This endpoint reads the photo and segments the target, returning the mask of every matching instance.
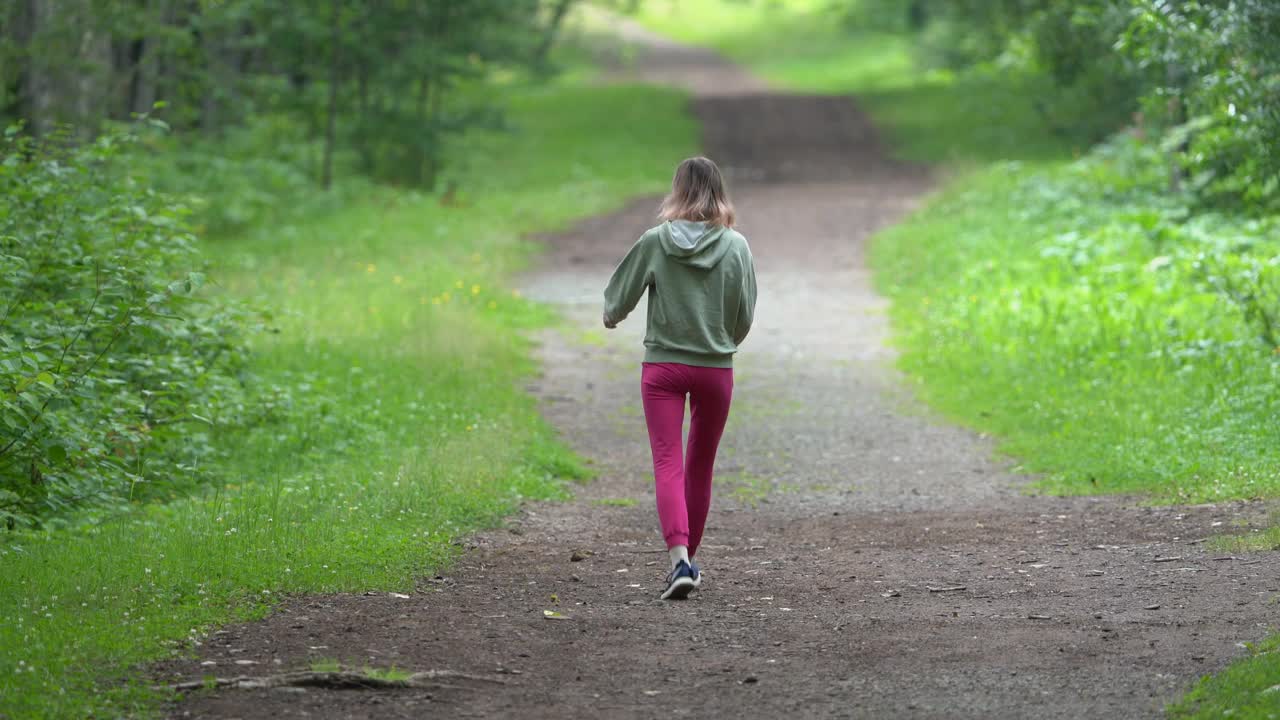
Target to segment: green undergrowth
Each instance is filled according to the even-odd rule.
[[[1280,635],[1274,635],[1262,642],[1248,645],[1248,656],[1233,663],[1224,672],[1203,678],[1187,695],[1168,709],[1170,717],[1182,720],[1206,720],[1224,718],[1235,720],[1269,720],[1280,717]]]
[[[1002,438],[1001,450],[1023,460],[1025,470],[1048,474],[1038,487],[1056,493],[1145,493],[1167,501],[1196,502],[1280,495],[1280,430],[1273,418],[1280,397],[1280,352],[1266,326],[1280,296],[1280,245],[1276,220],[1190,212],[1161,186],[1157,152],[1123,136],[1078,161],[1034,167],[1004,164],[974,174],[934,198],[925,209],[880,235],[871,255],[883,291],[893,300],[892,317],[903,352],[902,365],[919,383],[919,393],[948,415]]]
[[[183,652],[214,625],[262,615],[282,594],[374,590],[413,591],[415,578],[449,560],[455,539],[468,530],[497,522],[522,499],[557,497],[566,478],[584,477],[587,470],[553,435],[518,382],[534,369],[522,330],[551,322],[549,311],[522,298],[507,285],[511,272],[525,266],[534,248],[521,234],[562,227],[574,218],[614,208],[628,196],[662,190],[673,164],[696,149],[696,131],[679,93],[645,88],[590,88],[565,83],[505,88],[511,133],[473,133],[454,145],[457,185],[441,195],[370,187],[318,213],[253,227],[207,245],[218,293],[268,309],[269,325],[253,337],[256,381],[278,389],[279,421],[248,431],[219,433],[225,481],[207,495],[140,507],[121,517],[95,521],[75,531],[10,534],[0,548],[0,718],[109,717],[153,714],[162,695],[148,689],[144,664]]]

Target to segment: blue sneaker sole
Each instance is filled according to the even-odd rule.
[[[686,599],[696,586],[693,580],[687,577],[681,577],[674,581],[663,593],[660,599],[669,600]]]

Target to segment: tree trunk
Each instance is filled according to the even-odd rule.
[[[113,105],[109,96],[110,89],[114,86],[111,36],[108,30],[97,26],[97,21],[86,2],[85,13],[81,16],[84,26],[80,32],[79,55],[84,64],[73,84],[75,99],[75,109],[71,119],[82,137],[88,137],[95,133],[101,120],[106,116]]]
[[[568,10],[572,4],[574,0],[558,0],[549,24],[545,32],[541,43],[537,49],[534,59],[535,65],[539,67],[545,67],[550,51],[553,46],[558,35],[559,29]]]
[[[911,0],[907,11],[908,26],[911,30],[916,31],[923,30],[927,23],[928,19],[928,14],[925,5],[925,0]]]
[[[1168,100],[1167,109],[1170,124],[1174,126],[1181,125],[1187,122],[1186,111],[1183,99],[1185,92],[1185,78],[1182,69],[1170,63],[1166,68],[1166,85],[1172,92]],[[1185,142],[1170,150],[1168,159],[1169,167],[1169,192],[1178,193],[1183,189],[1184,174],[1180,156],[1187,150]],[[1178,4],[1176,0],[1169,0],[1169,10],[1176,10]]]
[[[201,105],[200,127],[207,135],[216,132],[221,125],[221,117],[222,97],[230,85],[231,79],[225,39],[219,29],[210,28],[201,35],[202,52],[206,68],[204,89]]]
[[[321,186],[325,189],[330,189],[332,182],[332,168],[335,139],[340,53],[339,47],[341,26],[340,21],[340,0],[332,0],[331,7],[332,12],[330,66],[327,113],[322,168]]]
[[[31,52],[22,83],[24,97],[21,104],[30,130],[36,136],[46,135],[57,125],[57,95],[55,69],[48,56],[53,54],[48,38],[52,35],[50,24],[57,15],[61,4],[58,0],[26,0],[24,17],[26,21],[26,46]]]

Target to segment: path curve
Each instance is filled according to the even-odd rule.
[[[892,365],[884,301],[874,291],[862,256],[869,235],[906,214],[932,186],[927,171],[890,160],[867,117],[848,99],[778,93],[712,53],[659,39],[627,23],[622,32],[641,47],[640,79],[689,86],[708,153],[728,169],[742,225],[756,256],[761,289],[758,322],[739,359],[735,404],[718,466],[717,491],[701,558],[708,580],[688,603],[656,602],[665,564],[653,509],[649,457],[638,400],[641,311],[602,343],[582,343],[582,332],[598,327],[601,289],[614,262],[652,221],[657,198],[648,198],[549,238],[545,265],[526,282],[530,295],[559,305],[580,331],[547,333],[542,348],[544,374],[530,387],[570,444],[595,461],[601,476],[566,503],[529,505],[506,529],[478,535],[449,576],[428,581],[411,600],[330,595],[293,601],[263,622],[229,629],[203,648],[202,658],[304,661],[308,648],[418,670],[446,668],[503,680],[498,683],[460,679],[424,689],[369,692],[251,690],[200,696],[174,709],[174,717],[474,718],[827,717],[1009,718],[1154,717],[1199,675],[1220,669],[1273,621],[1280,555],[1221,560],[1200,543],[1219,524],[1258,512],[1252,505],[1146,508],[1121,498],[1031,498],[976,435],[938,422],[914,403]]]

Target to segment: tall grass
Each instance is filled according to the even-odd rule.
[[[550,321],[550,314],[507,287],[508,279],[535,248],[520,236],[610,209],[630,195],[660,190],[676,160],[694,151],[696,133],[679,94],[662,90],[554,85],[508,87],[512,133],[470,135],[457,148],[457,191],[444,198],[400,189],[371,189],[329,211],[262,227],[209,245],[221,292],[274,310],[268,327],[254,340],[261,380],[279,385],[280,421],[249,432],[220,434],[228,483],[208,495],[148,507],[77,531],[6,536],[0,548],[0,716],[18,718],[147,715],[158,706],[140,664],[181,652],[215,624],[256,616],[286,593],[376,590],[412,591],[415,578],[446,561],[459,534],[497,521],[521,499],[555,497],[564,479],[585,475],[579,461],[560,445],[518,383],[532,368],[523,329]]]

